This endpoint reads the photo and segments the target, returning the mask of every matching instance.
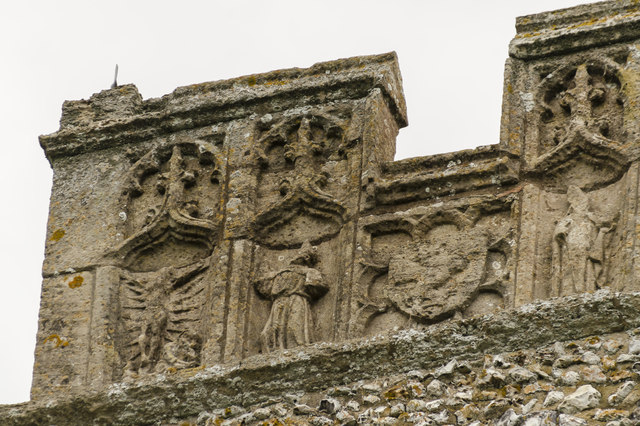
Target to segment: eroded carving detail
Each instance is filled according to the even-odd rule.
[[[119,352],[124,363],[124,378],[131,378],[137,375],[165,371],[170,368],[187,368],[199,365],[202,344],[206,337],[199,330],[206,286],[202,274],[208,268],[210,256],[216,241],[220,218],[220,170],[211,148],[201,144],[189,143],[151,150],[133,165],[126,180],[123,196],[123,232],[127,238],[107,258],[120,267],[120,309],[121,323],[116,325],[120,332]]]
[[[313,321],[310,303],[324,295],[329,289],[320,271],[314,268],[318,260],[316,250],[307,240],[303,245],[298,254],[289,263],[286,267],[266,275],[254,282],[255,288],[259,294],[272,301],[271,311],[268,319],[260,335],[262,351],[266,353],[275,350],[292,348],[296,346],[308,344],[314,341],[313,334]]]
[[[220,222],[220,191],[219,186],[220,170],[211,151],[196,144],[173,145],[170,151],[152,150],[135,163],[131,169],[123,193],[125,210],[121,213],[127,238],[110,256],[118,263],[131,270],[144,271],[154,270],[164,266],[186,264],[208,256],[212,250]]]
[[[625,102],[618,64],[605,59],[567,67],[548,74],[543,80],[539,97],[539,136],[537,156],[530,165],[532,171],[542,176],[546,184],[564,192],[569,185],[579,186],[582,190],[589,190],[605,186],[619,179],[627,169],[629,160],[623,149],[623,143],[626,138],[623,123]]]
[[[618,66],[612,61],[594,61],[556,71],[546,77],[543,83],[542,103],[540,134],[544,152],[565,142],[570,135],[572,125],[578,122],[584,122],[591,131],[608,139],[617,140],[622,140],[622,127],[624,100],[621,90],[621,84],[618,74]]]
[[[258,127],[264,130],[258,142],[254,158],[260,166],[263,184],[267,188],[273,187],[280,196],[257,213],[254,226],[256,238],[261,244],[276,248],[295,248],[308,239],[312,244],[317,244],[337,234],[345,221],[346,210],[342,203],[326,190],[329,173],[324,165],[327,159],[340,160],[345,154],[342,142],[344,134],[343,127],[343,120],[324,113],[317,112],[287,118],[274,125],[270,115],[263,117]]]
[[[567,193],[569,207],[566,214],[556,225],[553,233],[552,280],[553,296],[560,296],[596,290],[604,286],[606,253],[608,234],[614,230],[616,222],[606,221],[598,217],[590,209],[588,196],[579,188],[575,186],[570,186]]]
[[[357,335],[367,334],[370,327],[376,328],[375,319],[384,317],[391,327],[404,327],[411,322],[432,323],[452,317],[469,316],[492,312],[505,306],[505,299],[509,294],[511,275],[511,232],[500,214],[495,215],[479,206],[464,209],[448,209],[441,211],[434,210],[417,217],[390,218],[364,227],[372,233],[372,253],[368,256],[375,262],[362,264],[359,292],[364,295],[360,300],[357,312],[352,323],[352,334]],[[403,313],[404,321],[394,312]]]
[[[149,273],[136,273],[123,271],[121,275],[121,302],[127,346],[123,351],[126,355],[125,378],[138,374],[161,372],[170,367],[177,368],[193,367],[199,364],[199,353],[202,337],[196,333],[199,317],[199,310],[204,301],[204,281],[197,276],[208,267],[208,261],[202,261],[180,268],[168,267]]]
[[[395,307],[409,316],[430,320],[438,320],[462,311],[469,305],[472,299],[478,292],[486,261],[488,245],[487,236],[472,230],[473,222],[463,214],[453,211],[422,223],[421,236],[414,242],[401,247],[391,258],[389,264],[389,298]]]

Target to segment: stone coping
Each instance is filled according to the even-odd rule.
[[[407,125],[406,105],[402,89],[402,80],[395,51],[384,54],[349,58],[319,63],[305,69],[294,68],[180,87],[164,97],[143,100],[134,85],[124,85],[95,94],[88,100],[66,101],[63,106],[60,130],[52,134],[40,136],[40,143],[50,161],[58,157],[69,156],[139,142],[183,130],[213,125],[258,114],[267,107],[271,111],[283,111],[295,107],[362,98],[376,88],[380,89],[400,128]]]
[[[428,171],[452,167],[452,162],[459,164],[462,162],[474,162],[501,157],[517,159],[517,156],[503,149],[501,145],[497,144],[492,144],[469,149],[418,157],[413,157],[382,164],[382,171],[386,177],[395,177],[415,172],[421,173]]]
[[[488,188],[498,196],[511,186],[518,183],[519,163],[517,156],[504,150],[498,145],[490,145],[461,151],[406,159],[383,164],[381,180],[375,185],[375,207],[408,203],[423,200],[438,199]]]
[[[415,329],[402,330],[386,335],[340,343],[321,343],[298,349],[251,357],[236,365],[215,366],[144,378],[133,384],[115,384],[100,392],[66,396],[53,400],[43,400],[0,406],[0,420],[3,425],[42,424],[148,424],[195,416],[202,411],[238,405],[246,407],[266,402],[290,392],[313,392],[356,381],[405,373],[415,369],[427,369],[443,365],[453,358],[470,359],[486,353],[497,353],[545,346],[557,342],[624,331],[640,326],[640,293],[615,293],[604,290],[592,293],[553,299],[474,318],[447,322]]]
[[[575,51],[632,40],[640,38],[640,4],[634,0],[623,0],[619,1],[606,1],[520,17],[516,21],[517,34],[510,44],[509,51],[510,56],[520,59],[533,59],[545,56]]]

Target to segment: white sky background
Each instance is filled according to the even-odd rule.
[[[515,34],[515,17],[590,2],[585,0],[485,0],[429,1],[425,0],[219,1],[104,1],[23,1],[1,1],[0,13],[0,404],[28,401],[36,333],[46,224],[52,172],[36,137],[57,131],[63,100],[88,99],[92,94],[111,87],[115,63],[120,64],[119,84],[134,83],[145,99],[170,93],[179,86],[292,67],[308,67],[313,63],[347,57],[397,51],[408,105],[409,127],[399,131],[396,159],[465,149],[498,142],[503,71],[509,41]]]

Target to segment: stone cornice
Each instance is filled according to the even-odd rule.
[[[375,187],[375,206],[393,205],[425,200],[435,199],[482,189],[491,188],[497,193],[503,192],[510,186],[519,182],[519,165],[517,156],[500,149],[499,145],[489,145],[478,148],[442,154],[407,159],[384,164],[382,168],[383,173],[380,180]]]
[[[517,34],[511,42],[509,49],[510,56],[520,59],[533,59],[550,55],[565,53],[632,40],[640,38],[640,6],[637,1],[631,0],[606,1],[564,9],[519,17],[516,24]]]
[[[49,160],[143,141],[171,133],[215,124],[249,116],[262,110],[261,106],[268,106],[271,111],[293,108],[297,106],[362,98],[368,95],[372,89],[379,88],[400,128],[407,125],[406,105],[402,89],[402,82],[396,54],[392,52],[386,54],[357,57],[319,63],[305,69],[295,68],[181,87],[163,97],[143,100],[134,85],[127,85],[95,94],[89,100],[67,101],[63,106],[60,130],[53,134],[41,136],[40,142]]]

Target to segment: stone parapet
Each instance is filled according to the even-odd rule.
[[[640,143],[640,66],[635,1],[601,3],[521,18],[506,66],[500,141],[496,144],[458,152],[394,161],[396,134],[407,122],[397,57],[393,53],[333,61],[312,66],[183,87],[159,99],[143,100],[133,85],[122,86],[64,105],[60,131],[40,138],[54,171],[32,392],[33,402],[24,409],[41,420],[74,410],[83,422],[93,415],[97,422],[172,422],[228,407],[267,404],[291,392],[315,393],[337,386],[433,368],[451,361],[532,348],[594,336],[608,336],[637,329],[640,282]],[[576,397],[596,394],[584,387]],[[75,396],[55,402],[62,393]],[[133,402],[148,397],[148,405]]]
[[[143,100],[134,85],[125,85],[95,94],[88,100],[66,101],[63,106],[60,130],[53,134],[40,137],[40,143],[51,162],[55,159],[124,145],[130,145],[177,132],[204,127],[244,118],[262,111],[278,112],[302,106],[308,107],[325,103],[366,97],[373,88],[380,89],[399,127],[407,126],[407,112],[396,54],[392,52],[385,54],[350,58],[320,63],[306,69],[294,68],[247,76],[226,80],[196,84],[178,88],[172,93],[159,98]]]

